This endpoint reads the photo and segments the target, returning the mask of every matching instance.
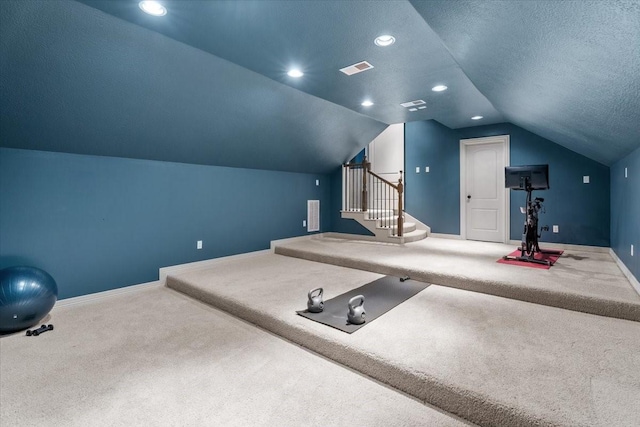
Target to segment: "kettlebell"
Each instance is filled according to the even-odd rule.
[[[322,298],[323,296],[323,288],[316,288],[309,291],[308,296],[308,300],[307,304],[308,308],[308,311],[314,313],[318,313],[323,311],[324,303]],[[313,296],[316,291],[319,291],[317,295]]]
[[[348,303],[348,314],[347,316],[349,323],[358,325],[365,322],[365,317],[366,313],[364,309],[364,295],[357,295],[350,299]]]

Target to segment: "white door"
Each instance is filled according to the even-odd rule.
[[[463,204],[465,239],[495,242],[506,242],[506,199],[507,191],[504,187],[504,168],[507,162],[505,141],[492,142],[487,137],[477,141],[471,140],[461,141],[464,152],[464,160]]]

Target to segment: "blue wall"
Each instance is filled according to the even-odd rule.
[[[321,231],[327,229],[330,222],[329,176],[115,158],[0,148],[0,268],[16,265],[32,265],[48,271],[58,282],[60,299],[156,280],[160,267],[196,261],[269,248],[271,240],[307,234],[301,222],[306,219],[307,199],[319,199],[321,204]],[[196,240],[203,240],[203,250],[196,250]],[[320,186],[315,185],[315,179],[320,179]]]
[[[434,233],[460,234],[459,196],[459,140],[463,139],[508,134],[510,138],[510,165],[549,164],[551,189],[533,194],[545,198],[546,213],[541,214],[541,225],[558,225],[560,230],[557,234],[543,232],[541,241],[607,247],[610,243],[610,181],[609,168],[603,165],[511,124],[500,124],[452,130],[433,121],[421,122],[410,122],[405,125],[405,155],[407,172],[415,171],[415,166],[430,166],[431,173],[407,173],[407,193],[406,208],[408,212],[431,227]],[[521,214],[518,208],[524,204],[525,192],[512,191],[510,212],[511,218],[511,239],[520,241],[522,230]],[[590,175],[590,184],[582,184],[583,175]]]
[[[640,147],[633,152],[611,166],[611,247],[620,259],[637,279],[640,280]],[[631,243],[634,245],[634,257],[630,253]],[[627,178],[625,178],[625,168],[627,168]]]
[[[455,234],[460,234],[460,161],[459,138],[456,132],[433,120],[427,121],[405,123],[405,210],[410,214],[429,226],[434,233]],[[423,172],[425,165],[430,167],[430,173]],[[420,167],[420,173],[415,173],[416,167]]]

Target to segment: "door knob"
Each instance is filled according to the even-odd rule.
[[[468,195],[467,198],[468,199],[470,200],[471,199],[471,195]]]

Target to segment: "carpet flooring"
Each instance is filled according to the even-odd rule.
[[[470,424],[400,393],[227,314],[164,287],[152,287],[77,305],[55,306],[46,322],[55,324],[55,329],[37,337],[27,337],[22,333],[0,337],[0,426],[66,426],[332,426],[357,424],[363,426],[461,426]]]
[[[0,336],[0,426],[121,426],[128,425],[312,426],[341,425],[354,422],[369,426],[451,426],[476,424],[490,426],[640,426],[640,322],[578,312],[613,306],[612,313],[632,317],[639,298],[607,254],[568,251],[550,271],[500,266],[511,270],[512,284],[502,283],[504,272],[496,261],[506,246],[431,239],[401,246],[315,238],[294,258],[265,252],[173,270],[167,278],[167,287],[152,286],[71,305],[58,304],[43,322],[55,324],[55,329],[38,337],[25,337],[23,333]],[[443,270],[456,270],[472,284],[448,283],[433,285],[383,315],[356,334],[349,335],[298,316],[294,311],[305,305],[308,290],[322,285],[328,299],[388,274],[448,279]],[[595,302],[592,307],[576,306],[567,311],[546,303],[544,295],[570,295],[566,301]],[[331,261],[332,253],[361,268],[356,269],[299,259],[319,256]],[[376,270],[366,271],[361,257],[377,257]],[[527,291],[536,296],[536,304],[525,302]],[[287,251],[300,249],[300,242],[289,242]],[[485,280],[478,279],[479,270],[487,270]],[[481,287],[480,292],[470,292],[464,288]],[[508,299],[490,293],[507,292]],[[519,271],[535,272],[521,277]]]
[[[276,243],[274,250],[278,254],[384,274],[398,276],[407,275],[420,281],[572,310],[612,317],[640,321],[640,297],[615,262],[608,253],[586,252],[568,249],[550,270],[515,267],[495,262],[503,256],[513,251],[513,245],[437,238],[430,237],[420,241],[401,245],[321,237]]]
[[[272,254],[261,254],[249,259],[223,259],[207,268],[167,276],[167,286],[226,311],[428,403],[480,425],[495,426],[515,425],[524,426],[633,426],[640,425],[640,330],[638,322],[593,315],[479,293],[433,285],[396,307],[356,333],[350,335],[298,316],[295,311],[305,304],[308,290],[320,286],[325,288],[325,298],[331,298],[381,276],[374,273]],[[495,257],[491,254],[488,263],[495,264]],[[240,270],[243,281],[237,281]]]

